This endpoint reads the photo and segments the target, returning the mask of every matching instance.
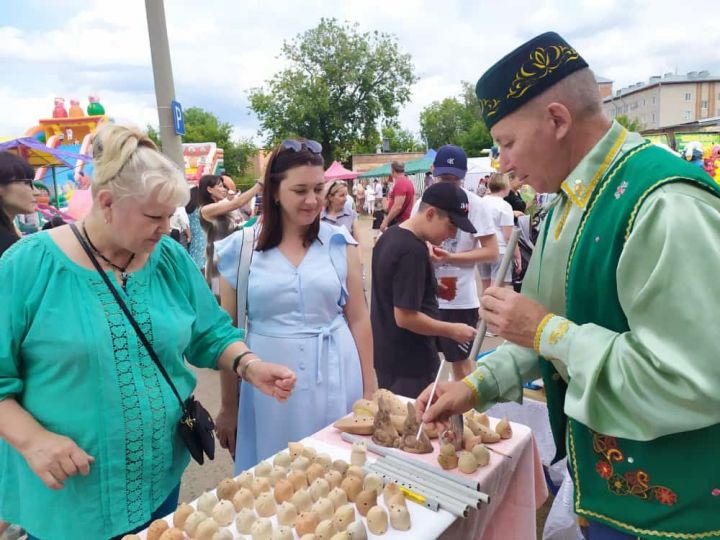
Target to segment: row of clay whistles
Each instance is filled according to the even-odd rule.
[[[475,445],[480,443],[487,444],[492,444],[512,437],[512,430],[510,422],[506,418],[502,418],[496,425],[494,430],[489,427],[489,420],[487,415],[474,411],[470,411],[464,415],[463,448],[468,451],[471,451]]]
[[[490,455],[489,451],[484,445],[479,443],[474,446],[471,451],[462,451],[457,454],[454,445],[450,443],[442,444],[437,460],[443,469],[448,470],[459,468],[461,472],[468,474],[474,473],[478,467],[484,467],[490,462]]]

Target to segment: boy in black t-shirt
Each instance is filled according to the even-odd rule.
[[[426,242],[437,245],[446,239],[455,236],[458,228],[470,233],[476,232],[468,217],[468,199],[462,189],[450,183],[439,183],[431,186],[424,192],[418,213],[400,225],[391,227],[380,237],[373,251],[371,319],[374,345],[374,362],[380,388],[388,388],[395,393],[414,398],[429,384],[433,382],[438,368],[438,356],[435,336],[443,336],[465,344],[474,338],[475,329],[465,324],[440,321],[436,296],[437,285]]]

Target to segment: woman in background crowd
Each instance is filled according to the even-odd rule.
[[[25,160],[9,152],[0,152],[0,256],[22,236],[15,224],[15,218],[19,215],[32,213],[35,209],[35,189],[33,185],[34,170]]]
[[[332,224],[336,226],[344,226],[348,232],[352,235],[355,241],[359,243],[359,234],[357,218],[357,214],[355,210],[348,210],[346,204],[348,192],[347,185],[344,180],[337,180],[330,183],[327,189],[324,207],[321,213],[321,220]]]

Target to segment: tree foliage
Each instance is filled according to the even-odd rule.
[[[630,120],[626,115],[615,116],[616,121],[630,131],[636,132],[640,132],[644,127],[642,123],[641,123],[639,119]]]
[[[184,111],[184,118],[186,134],[182,138],[184,143],[195,143],[214,142],[220,148],[224,149],[224,168],[228,175],[235,176],[242,176],[248,169],[251,157],[257,153],[257,149],[252,140],[244,139],[232,140],[232,125],[227,122],[223,122],[214,114],[199,107],[190,107]],[[155,127],[147,126],[148,136],[160,146],[159,135]]]
[[[394,36],[376,31],[360,33],[356,24],[323,18],[317,26],[284,43],[280,53],[288,62],[288,67],[273,76],[263,87],[251,89],[249,93],[250,107],[258,117],[269,146],[289,136],[302,136],[319,141],[323,146],[323,154],[327,164],[335,159],[346,160],[356,146],[371,146],[378,138],[378,123],[396,118],[400,107],[410,100],[410,87],[416,80],[410,55],[401,52]]]
[[[384,126],[378,134],[370,140],[357,143],[352,147],[352,153],[375,153],[378,148],[382,148],[383,142],[387,138],[389,149],[386,151],[393,152],[417,152],[424,151],[425,147],[423,142],[418,140],[415,134],[409,130],[401,128],[397,123],[392,123]]]
[[[446,98],[441,101],[435,101],[425,108],[420,114],[421,133],[429,146],[436,149],[445,144],[454,144],[463,148],[469,156],[478,155],[481,150],[492,146],[492,138],[480,115],[479,105],[471,83],[463,82],[463,90],[459,96]]]

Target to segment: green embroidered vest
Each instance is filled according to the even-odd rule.
[[[668,436],[645,442],[623,439],[596,433],[581,423],[565,416],[563,411],[566,385],[549,361],[540,359],[546,389],[552,430],[558,451],[555,461],[565,456],[565,440],[569,451],[568,462],[575,485],[575,511],[588,519],[601,522],[629,534],[651,539],[720,539],[720,425]],[[673,182],[689,182],[720,196],[720,187],[700,168],[678,159],[659,147],[646,143],[629,151],[619,158],[597,185],[589,201],[575,237],[568,262],[566,288],[566,317],[577,324],[593,323],[619,333],[629,331],[629,326],[617,296],[617,265],[626,239],[632,229],[639,208],[648,195],[660,186]],[[627,415],[633,414],[632,403],[628,403]],[[668,287],[684,285],[669,282]],[[640,386],[643,381],[631,381]]]

